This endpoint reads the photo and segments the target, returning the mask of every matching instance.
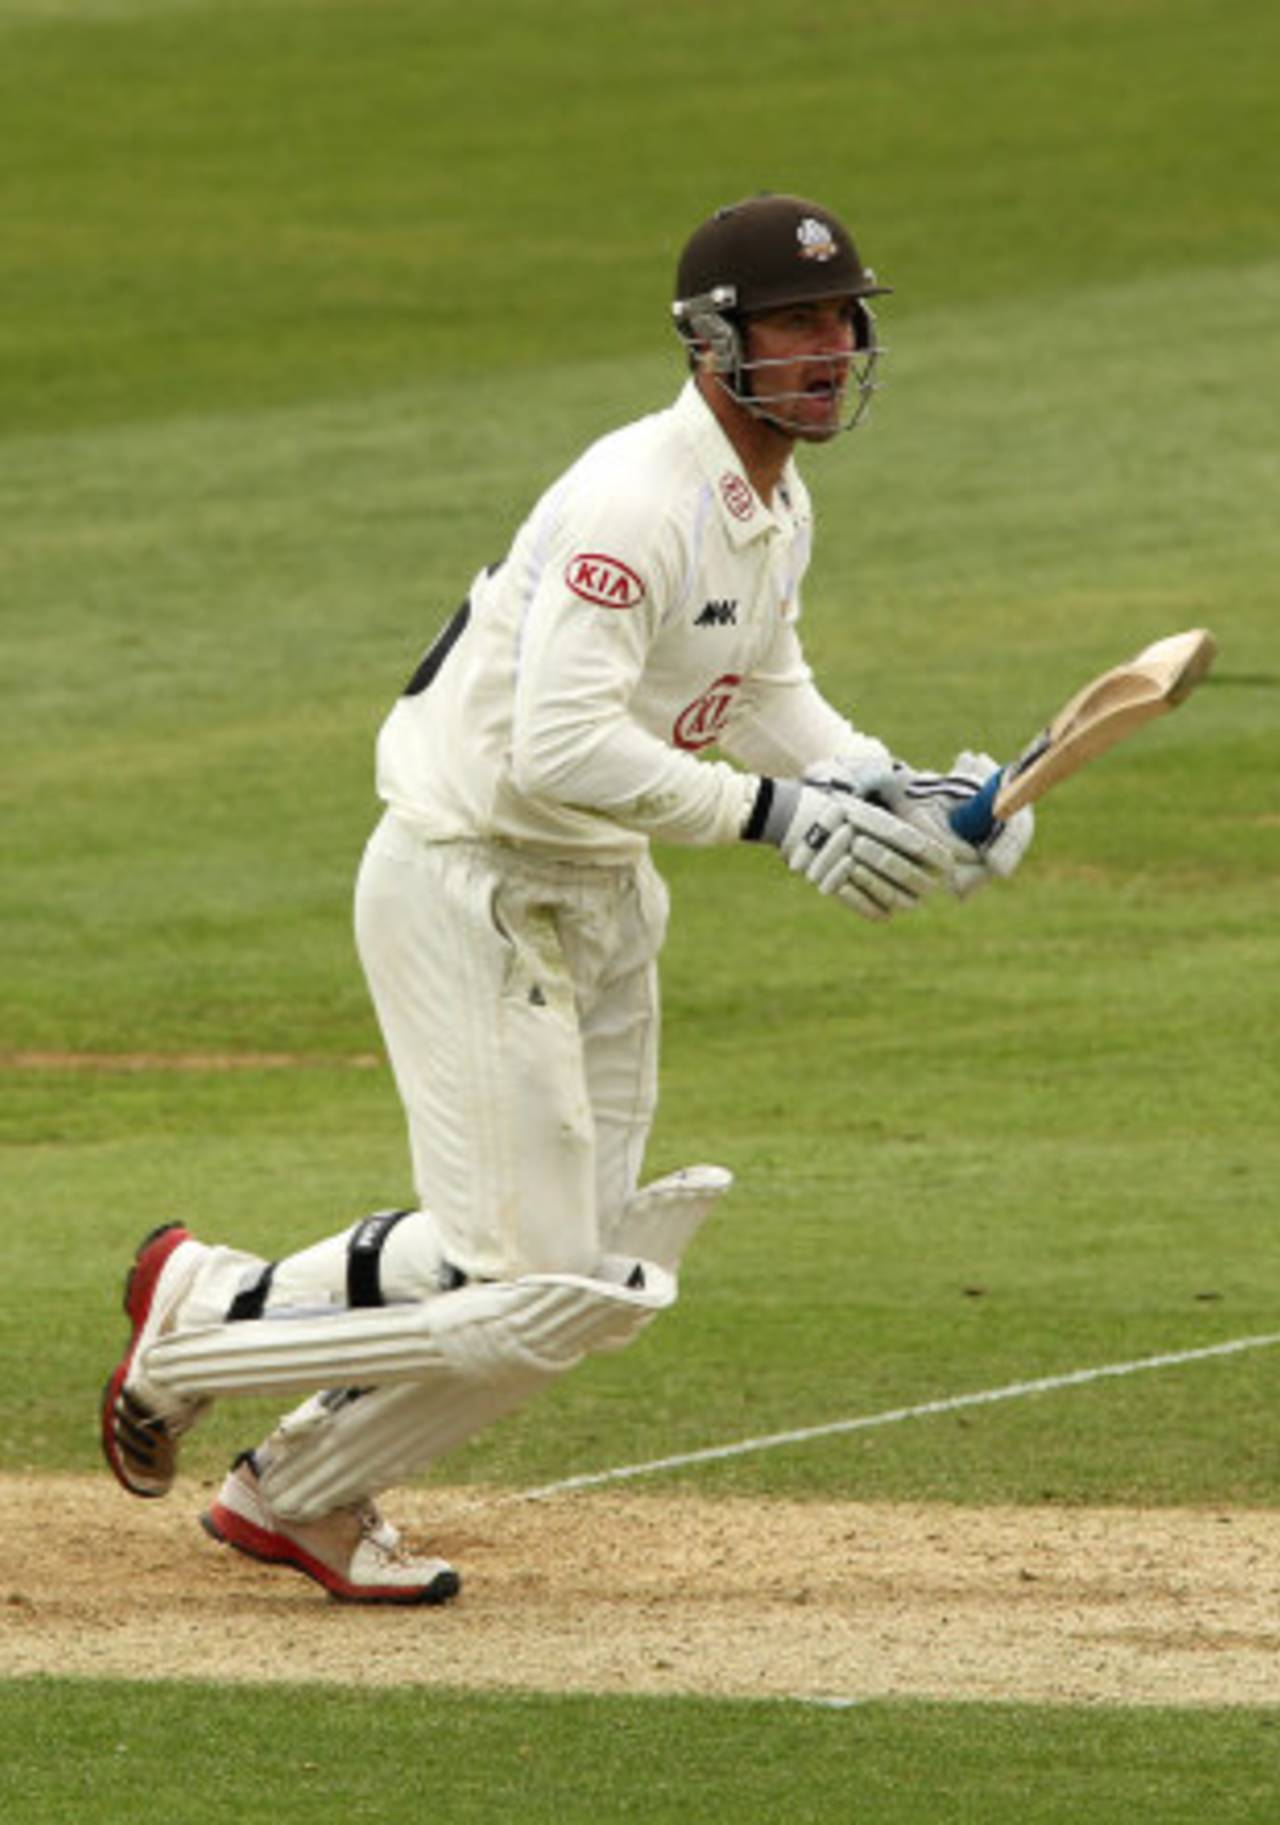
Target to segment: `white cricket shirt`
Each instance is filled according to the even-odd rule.
[[[727,436],[690,380],[672,407],[616,430],[591,446],[537,502],[500,566],[475,578],[467,605],[444,632],[379,732],[377,790],[392,810],[432,840],[494,839],[595,862],[626,861],[643,851],[649,837],[697,846],[738,840],[762,774],[789,775],[836,753],[888,759],[882,745],[858,734],[816,691],[797,636],[801,585],[810,557],[812,522],[808,493],[791,461],[770,505],[758,499]],[[714,745],[751,772],[698,753]]]

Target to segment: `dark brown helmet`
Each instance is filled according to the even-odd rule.
[[[851,236],[839,219],[815,202],[796,196],[763,194],[721,208],[692,234],[679,259],[673,308],[678,325],[699,303],[738,316],[789,304],[838,297],[869,297],[889,291],[861,261]]]
[[[720,209],[693,233],[679,257],[672,314],[693,366],[709,351],[712,368],[725,391],[747,409],[786,430],[796,429],[776,407],[755,396],[752,373],[771,365],[748,359],[746,325],[753,314],[790,305],[833,299],[851,299],[856,350],[854,407],[843,428],[851,428],[865,413],[876,384],[874,376],[880,354],[873,315],[867,299],[890,292],[862,262],[848,230],[832,213],[813,201],[793,195],[763,193]]]

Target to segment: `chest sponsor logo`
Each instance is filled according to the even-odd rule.
[[[737,626],[739,602],[735,599],[709,599],[695,619],[694,625],[700,627]]]
[[[729,717],[742,675],[725,674],[714,682],[705,692],[680,712],[673,727],[673,742],[678,748],[694,751],[713,745],[721,733]]]
[[[755,500],[751,487],[741,475],[733,471],[725,471],[719,481],[720,493],[729,512],[737,519],[744,522],[752,519],[755,509]]]
[[[565,581],[570,590],[584,600],[606,608],[624,610],[636,607],[645,596],[645,586],[636,572],[620,560],[601,554],[580,552],[571,559],[565,571]]]

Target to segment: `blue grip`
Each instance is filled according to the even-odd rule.
[[[988,839],[997,821],[994,810],[994,802],[1003,779],[1004,768],[993,773],[977,793],[953,809],[948,816],[951,829],[964,840],[977,847]]]

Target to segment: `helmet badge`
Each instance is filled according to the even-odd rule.
[[[837,243],[830,228],[815,217],[807,216],[799,223],[796,231],[800,257],[823,263],[836,257],[839,251]]]

